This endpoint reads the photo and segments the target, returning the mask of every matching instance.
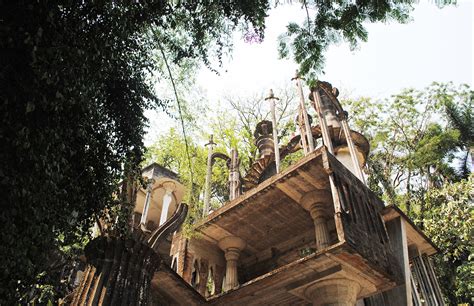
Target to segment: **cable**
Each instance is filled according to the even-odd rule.
[[[193,198],[194,183],[193,182],[193,172],[191,160],[189,151],[189,147],[183,118],[182,110],[180,102],[172,73],[162,46],[159,41],[157,43],[163,58],[168,71],[168,72],[172,85],[176,101],[177,102],[179,115],[182,128],[182,132],[184,137],[186,152],[187,157],[188,161],[188,165],[190,173],[191,193],[190,200],[194,199]]]

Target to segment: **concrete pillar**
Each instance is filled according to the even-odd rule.
[[[314,306],[354,306],[356,303],[358,295],[361,289],[360,285],[356,282],[352,280],[344,278],[339,278],[335,279],[329,279],[318,282],[307,287],[304,292],[305,297],[312,302]]]
[[[224,283],[224,290],[226,291],[231,289],[239,285],[238,278],[238,273],[237,268],[238,260],[240,256],[240,252],[245,248],[246,242],[240,238],[235,236],[229,236],[219,241],[218,246],[225,252],[226,266],[226,273]]]
[[[141,217],[140,223],[144,225],[146,225],[147,221],[147,217],[150,204],[152,195],[154,180],[152,179],[150,180],[149,180],[146,191],[146,194],[144,206]]]
[[[218,294],[222,292],[222,287],[224,276],[224,269],[226,269],[222,266],[217,265],[215,266],[214,275],[214,280],[215,290],[215,294]]]
[[[330,244],[330,237],[327,225],[327,222],[329,217],[328,210],[328,206],[332,204],[331,199],[330,192],[326,190],[317,190],[306,194],[301,200],[301,204],[310,214],[312,219],[313,219],[315,231],[316,249],[320,250],[329,246]]]
[[[209,276],[209,264],[208,260],[204,259],[201,259],[200,261],[199,278],[199,282],[198,291],[202,296],[206,296],[208,278]]]
[[[165,223],[168,217],[168,215],[169,207],[172,201],[172,194],[174,191],[176,187],[174,183],[172,182],[165,182],[163,185],[164,190],[165,188],[165,193],[163,199],[162,205],[162,209],[159,224],[160,226]]]
[[[386,223],[386,226],[392,249],[395,251],[395,256],[398,263],[402,269],[402,271],[404,278],[405,284],[386,292],[387,298],[391,301],[391,305],[405,305],[412,306],[412,298],[410,277],[411,273],[408,252],[408,244],[406,230],[404,220],[400,217],[398,217]]]

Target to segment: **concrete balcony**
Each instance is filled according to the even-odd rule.
[[[181,266],[195,267],[196,272],[179,273],[187,281],[195,286],[208,303],[219,305],[230,304],[316,304],[315,295],[321,306],[333,302],[330,297],[337,296],[350,306],[357,300],[394,287],[403,282],[402,273],[389,240],[381,213],[384,203],[323,147],[309,154],[281,173],[270,178],[214,212],[195,226],[198,235],[187,242],[185,254],[172,249],[172,255],[186,259]],[[236,262],[237,279],[232,275],[233,282],[223,281],[226,262],[229,258]],[[222,241],[230,240],[238,241],[238,245],[224,250]],[[195,282],[206,282],[216,289],[212,292],[207,291]],[[212,268],[212,274],[200,270],[201,262],[204,267]],[[331,189],[331,179],[336,188]],[[201,276],[192,278],[192,273]],[[227,262],[227,273],[231,271]]]

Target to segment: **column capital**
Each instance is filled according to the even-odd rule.
[[[230,251],[234,248],[234,251],[242,251],[246,246],[246,242],[242,239],[236,236],[227,236],[219,241],[218,244],[219,248],[225,252]]]
[[[345,306],[351,306],[355,305],[359,293],[362,287],[356,281],[346,278],[336,278],[334,279],[328,279],[317,282],[307,287],[304,292],[305,298],[312,302],[314,306],[332,305]]]
[[[225,257],[226,261],[236,261],[239,259],[240,255],[240,249],[236,248],[227,248],[225,252]]]
[[[222,239],[218,242],[218,246],[225,252],[226,266],[226,272],[224,286],[224,290],[229,290],[238,286],[239,285],[238,278],[238,273],[237,268],[238,260],[240,256],[240,252],[246,247],[246,242],[240,238],[235,236],[229,236]]]
[[[306,210],[310,212],[316,207],[320,208],[319,210],[323,209],[325,210],[328,205],[332,204],[331,196],[331,192],[329,190],[323,189],[317,189],[315,190],[307,193],[302,197],[300,201],[300,205]]]
[[[176,184],[174,182],[168,181],[166,182],[164,182],[163,185],[162,185],[165,190],[166,193],[170,194],[175,191],[176,188]]]

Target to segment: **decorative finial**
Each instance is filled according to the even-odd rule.
[[[300,72],[299,74],[299,70],[296,70],[295,75],[296,76],[291,79],[292,81],[295,80],[305,80],[305,78],[301,77]]]
[[[270,89],[269,92],[269,96],[264,99],[267,100],[272,100],[270,99],[281,100],[277,97],[275,97],[272,89]]]
[[[211,134],[209,140],[210,141],[206,144],[204,145],[206,146],[211,145],[215,145],[216,144],[213,140],[213,134]]]

